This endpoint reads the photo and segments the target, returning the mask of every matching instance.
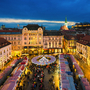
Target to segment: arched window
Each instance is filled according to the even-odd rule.
[[[4,52],[5,54],[5,49]]]

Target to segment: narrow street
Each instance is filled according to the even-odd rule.
[[[90,68],[85,62],[80,59],[78,61],[78,59],[75,55],[75,58],[82,70],[84,74],[84,77],[88,79],[87,80],[89,81],[90,84]]]

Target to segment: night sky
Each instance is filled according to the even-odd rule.
[[[26,25],[31,23],[32,24],[37,24],[42,25],[46,27],[46,29],[51,30],[56,30],[54,29],[59,30],[62,24],[63,25],[64,25],[65,17],[67,17],[68,25],[69,26],[73,25],[77,22],[90,22],[90,0],[0,0],[0,27],[3,23],[6,27],[16,27],[17,29],[17,24],[19,24],[21,28]]]

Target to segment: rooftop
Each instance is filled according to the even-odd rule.
[[[0,48],[4,47],[11,44],[10,42],[9,42],[5,39],[0,37]]]
[[[43,32],[43,36],[58,36],[62,35],[61,32],[62,31],[52,30],[46,30]]]
[[[42,27],[42,26],[37,25],[39,24],[27,24],[29,25],[22,27],[24,28],[25,27],[29,29],[27,30],[38,30],[39,27],[43,28]]]
[[[82,43],[81,44],[90,46],[90,35],[88,35],[84,36],[80,41],[79,39],[78,43]]]
[[[8,29],[6,30],[0,30],[0,34],[21,34],[22,32],[22,30],[21,29],[17,30],[13,30],[9,29],[11,30]]]

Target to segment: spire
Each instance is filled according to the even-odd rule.
[[[66,16],[65,19],[65,26],[68,27],[67,18]]]
[[[67,17],[65,17],[65,23],[67,23]]]

